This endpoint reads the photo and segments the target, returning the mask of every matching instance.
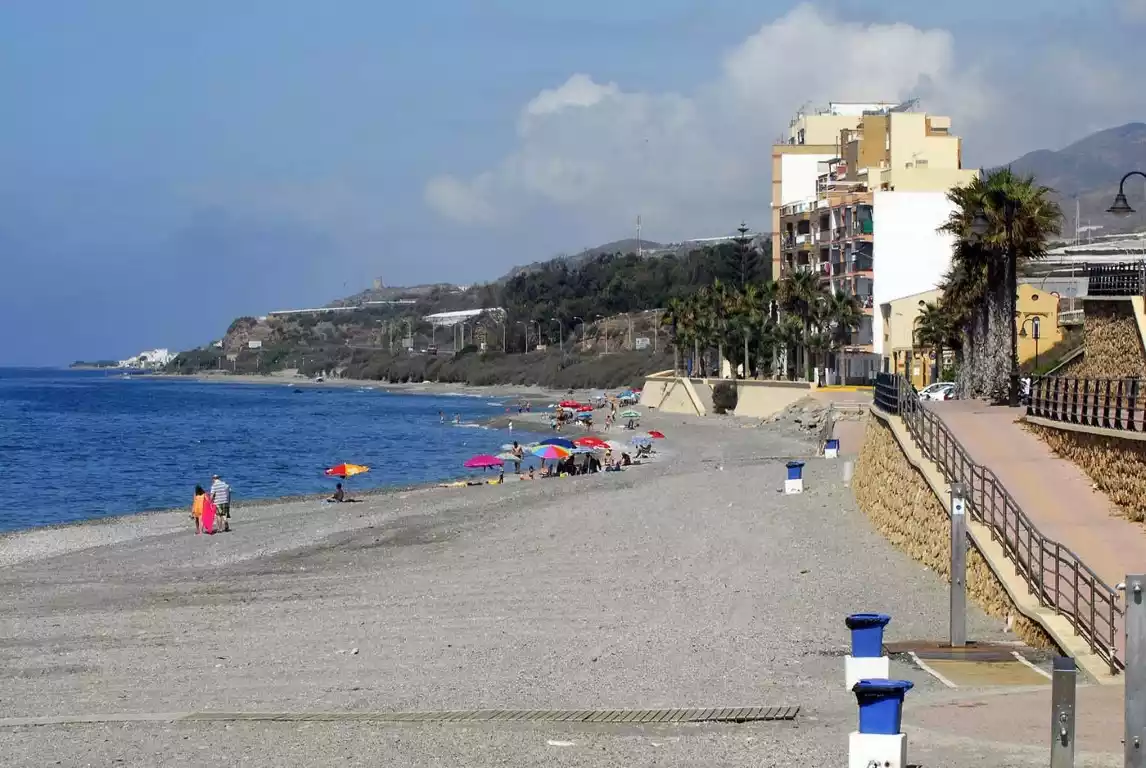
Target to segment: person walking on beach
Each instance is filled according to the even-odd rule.
[[[522,448],[517,441],[513,441],[513,446],[511,450],[512,454],[515,458],[514,465],[515,463],[515,473],[520,473],[521,465],[524,453]]]
[[[216,507],[218,516],[222,518],[224,527],[223,532],[229,532],[231,489],[229,485],[225,482],[217,474],[213,476],[213,481],[210,490],[210,496]]]
[[[199,485],[195,485],[193,501],[191,511],[191,515],[195,525],[195,531],[198,536],[202,531],[202,520],[204,505],[207,498],[206,491]]]

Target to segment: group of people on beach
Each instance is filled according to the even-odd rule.
[[[195,524],[196,534],[204,533],[209,535],[219,532],[218,525],[222,525],[221,532],[230,532],[230,518],[231,488],[219,475],[215,473],[209,490],[205,491],[201,485],[195,485],[191,516]]]

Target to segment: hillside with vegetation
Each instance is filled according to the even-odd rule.
[[[517,271],[496,282],[464,288],[446,285],[375,289],[333,304],[328,312],[237,318],[220,341],[179,354],[167,370],[176,374],[216,369],[255,374],[292,369],[309,376],[321,373],[396,382],[432,380],[477,384],[516,383],[555,386],[617,386],[638,383],[645,374],[670,367],[672,358],[661,322],[665,306],[721,279],[739,282],[768,280],[768,241],[751,238],[746,230],[736,242],[639,256],[635,253],[600,252],[579,261],[562,257]],[[439,312],[491,309],[457,327],[435,327],[423,318]]]

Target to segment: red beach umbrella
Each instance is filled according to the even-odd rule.
[[[651,438],[658,439],[665,439],[665,435],[661,432],[657,430],[651,430],[647,433]]]
[[[563,408],[577,408],[581,406],[581,403],[571,400],[564,400],[559,403],[559,406]]]
[[[576,439],[572,442],[578,447],[591,448],[599,448],[603,449],[608,448],[608,444],[603,440],[594,436],[584,436]]]

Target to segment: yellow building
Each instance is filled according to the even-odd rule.
[[[934,350],[922,347],[916,343],[915,332],[917,320],[924,306],[939,301],[943,295],[939,289],[900,298],[881,305],[880,310],[883,316],[884,368],[909,378],[918,389],[938,380],[944,369],[954,365],[953,351],[945,350],[943,363],[936,370]],[[1043,354],[1062,341],[1063,332],[1058,320],[1058,297],[1022,282],[1018,287],[1017,309],[1018,353],[1020,367],[1027,369],[1035,367],[1037,355]]]

